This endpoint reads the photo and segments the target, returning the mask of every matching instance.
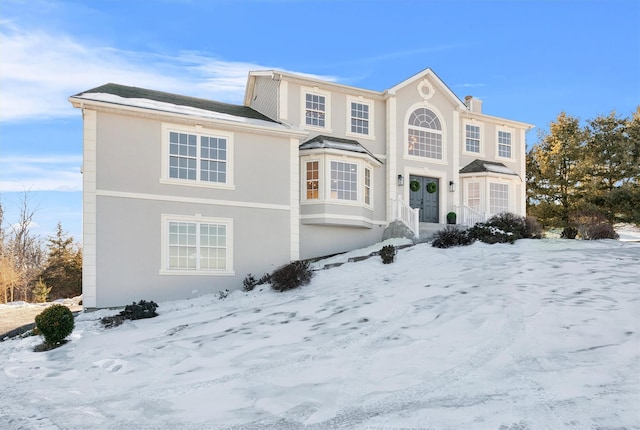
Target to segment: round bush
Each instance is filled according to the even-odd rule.
[[[63,305],[56,304],[47,308],[35,318],[36,326],[38,330],[44,337],[47,344],[55,344],[60,342],[72,332],[74,328],[74,320],[73,315],[69,308]]]

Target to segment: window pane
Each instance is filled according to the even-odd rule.
[[[331,173],[332,177],[331,184],[331,198],[335,199],[357,201],[357,164],[331,161]]]
[[[314,126],[323,127],[325,126],[325,97],[323,96],[312,94],[306,94],[305,97],[306,104],[305,117],[306,124]]]
[[[504,212],[508,212],[509,206],[509,202],[508,198],[509,190],[508,184],[490,183],[490,211],[492,214],[496,214]]]
[[[499,131],[498,134],[498,154],[500,157],[511,158],[511,133],[507,132]]]
[[[319,164],[317,160],[312,162],[306,162],[306,199],[319,199]]]
[[[428,158],[442,159],[442,135],[440,134],[413,128],[408,129],[409,140],[408,145],[408,154]]]
[[[368,110],[369,106],[365,104],[351,102],[351,132],[355,133],[364,134],[369,134],[369,115]]]
[[[480,153],[480,127],[466,124],[466,151],[471,152]]]

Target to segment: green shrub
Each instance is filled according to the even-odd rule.
[[[277,291],[284,291],[297,288],[301,286],[309,284],[314,274],[310,269],[310,265],[308,261],[295,261],[279,267],[270,276],[270,280],[272,288]]]
[[[260,279],[256,280],[254,276],[250,272],[243,281],[243,291],[246,292],[252,291],[256,286],[265,284],[270,282],[270,275],[268,274],[263,275]]]
[[[527,231],[526,218],[509,212],[504,212],[493,216],[486,222],[489,226],[494,227],[506,233],[510,233],[515,236],[515,240],[528,237]]]
[[[74,318],[70,309],[63,305],[55,304],[48,307],[40,314],[35,319],[36,326],[40,334],[44,336],[46,345],[55,345],[63,341],[74,330]]]
[[[458,229],[458,228],[452,226],[448,226],[441,230],[436,232],[433,237],[432,246],[439,248],[448,248],[456,246],[463,246],[472,244],[476,240],[469,236],[467,231]]]
[[[131,305],[127,305],[124,310],[117,315],[102,318],[101,323],[107,328],[115,327],[121,325],[126,319],[135,320],[155,317],[158,315],[156,311],[158,306],[155,302],[151,301],[140,300],[138,303],[133,302]]]
[[[529,219],[512,213],[505,212],[495,215],[485,222],[476,224],[468,231],[471,238],[490,244],[501,243],[514,243],[516,240],[524,238],[542,237],[542,230],[540,226],[534,218]]]
[[[569,226],[564,228],[561,234],[561,238],[566,239],[575,239],[578,233],[578,229],[572,226]]]
[[[504,231],[501,229],[488,223],[478,223],[470,228],[468,232],[469,235],[472,239],[481,241],[488,244],[505,243],[514,243],[517,237],[514,233]]]
[[[257,281],[254,276],[250,273],[249,272],[243,281],[243,291],[245,292],[249,292],[253,290],[257,285]]]
[[[395,247],[392,245],[386,245],[381,248],[381,249],[379,253],[382,259],[383,264],[389,264],[394,262],[396,251]]]

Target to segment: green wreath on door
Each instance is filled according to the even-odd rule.
[[[437,186],[435,182],[431,182],[427,184],[426,189],[428,193],[435,193],[437,189]]]
[[[410,190],[414,192],[416,192],[420,190],[420,184],[417,180],[414,180],[410,181]]]

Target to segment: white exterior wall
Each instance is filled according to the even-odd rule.
[[[257,132],[209,123],[190,124],[161,117],[138,117],[116,112],[98,112],[85,108],[85,204],[84,208],[85,252],[83,290],[85,307],[104,307],[119,306],[142,299],[158,301],[191,297],[227,289],[240,289],[245,276],[249,273],[260,275],[299,257],[298,190],[294,187],[298,177],[297,137]],[[220,186],[167,179],[163,173],[163,165],[168,162],[163,141],[169,130],[218,135],[222,134],[229,139],[228,165],[233,177],[229,184]],[[195,271],[191,273],[167,271],[163,258],[168,252],[166,220],[228,220],[227,237],[228,258],[232,263],[228,270],[217,272]],[[92,167],[91,158],[98,160]]]

